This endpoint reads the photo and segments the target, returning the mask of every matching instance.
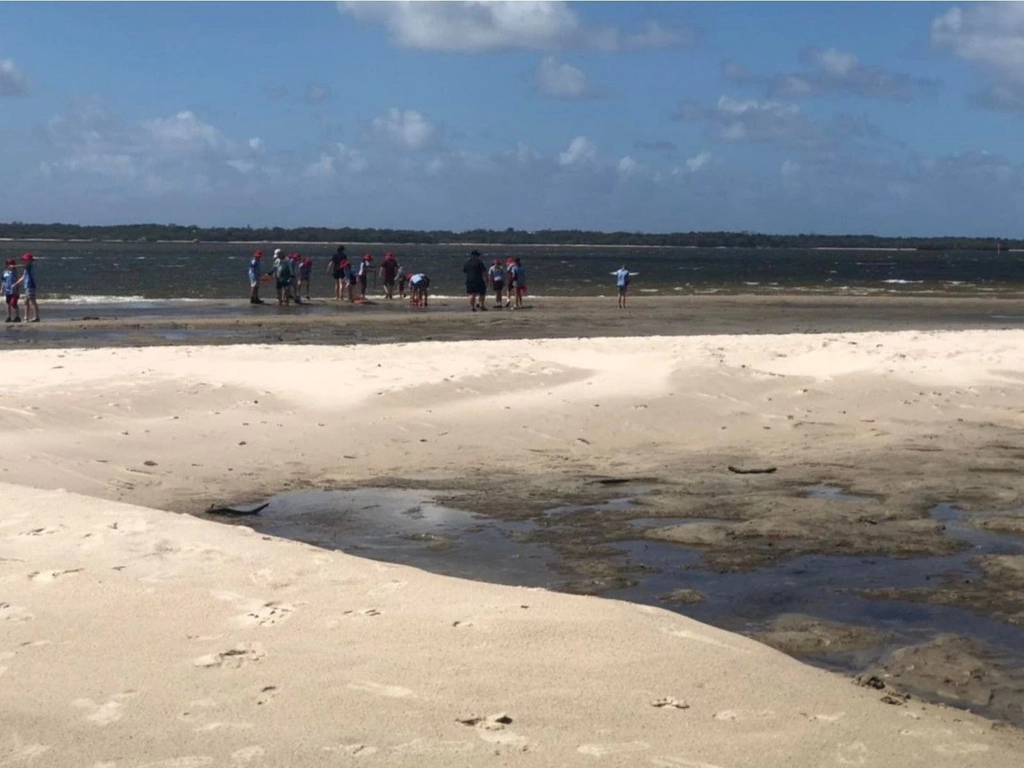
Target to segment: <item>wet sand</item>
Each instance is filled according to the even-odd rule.
[[[529,300],[524,311],[494,310],[472,313],[464,300],[435,299],[427,309],[412,308],[404,301],[378,299],[361,306],[319,298],[304,306],[278,307],[275,302],[253,307],[246,301],[172,301],[96,304],[44,303],[42,324],[5,326],[6,342],[11,347],[49,348],[62,346],[111,347],[201,344],[343,344],[538,338],[613,337],[657,335],[775,334],[918,330],[1000,329],[1024,327],[1024,297],[952,297],[948,296],[878,297],[736,295],[689,295],[674,297],[635,296],[626,311],[617,311],[614,298],[546,298]]]

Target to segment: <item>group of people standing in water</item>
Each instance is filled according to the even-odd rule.
[[[521,309],[523,305],[523,297],[526,293],[526,274],[519,257],[508,258],[504,264],[498,259],[494,259],[488,269],[479,251],[473,250],[463,268],[466,279],[466,290],[472,311],[487,311],[485,299],[488,292],[493,292],[495,309],[506,308]]]
[[[425,273],[408,271],[400,265],[394,253],[385,254],[379,267],[375,272],[372,254],[366,253],[355,264],[347,257],[344,245],[339,245],[328,261],[325,272],[334,282],[334,299],[341,302],[346,296],[351,303],[365,302],[369,276],[373,276],[375,286],[379,274],[385,298],[394,299],[396,292],[402,300],[408,295],[412,306],[428,306],[430,279]],[[504,265],[496,258],[488,269],[479,252],[474,249],[464,265],[467,293],[472,311],[486,310],[485,299],[488,292],[494,292],[494,307],[522,308],[526,290],[525,271],[518,257],[507,259]],[[260,294],[261,283],[274,281],[278,305],[300,304],[309,300],[313,260],[298,253],[283,253],[281,249],[275,249],[272,266],[264,272],[263,251],[257,250],[249,261],[250,304],[263,304]]]
[[[340,301],[346,296],[351,303],[365,302],[369,277],[379,274],[383,285],[385,298],[394,299],[396,288],[400,298],[405,298],[408,290],[413,305],[427,306],[430,281],[426,274],[406,272],[401,266],[392,252],[386,253],[378,271],[374,271],[372,254],[367,253],[354,265],[346,254],[344,245],[340,245],[328,261],[325,272],[334,282],[334,299]],[[266,303],[259,296],[261,282],[274,282],[278,305],[301,304],[310,299],[313,260],[298,253],[284,254],[281,249],[275,249],[272,266],[264,273],[263,252],[257,250],[249,262],[250,304]]]

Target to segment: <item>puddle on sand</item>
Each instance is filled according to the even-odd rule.
[[[547,567],[558,558],[548,546],[514,541],[515,534],[534,529],[531,523],[497,521],[434,503],[428,492],[393,489],[358,489],[349,491],[319,491],[284,493],[269,499],[269,505],[257,516],[244,518],[244,524],[260,532],[343,551],[371,559],[404,564],[441,574],[513,585],[551,587],[554,574]]]
[[[843,489],[839,487],[825,484],[820,484],[807,487],[803,489],[804,495],[810,498],[838,501],[853,502],[877,502],[878,500],[872,497],[852,494],[848,493]]]
[[[1024,666],[1024,629],[948,605],[861,598],[859,592],[884,587],[912,588],[940,586],[947,577],[982,578],[970,561],[983,554],[1024,554],[1024,538],[974,528],[954,504],[941,504],[930,513],[946,526],[946,534],[965,543],[965,549],[947,556],[912,558],[812,555],[797,557],[767,568],[728,574],[702,570],[700,550],[644,538],[644,530],[701,520],[641,517],[644,507],[636,507],[637,517],[628,521],[637,531],[633,540],[607,542],[619,553],[608,560],[631,570],[638,584],[601,593],[606,597],[663,607],[729,630],[750,634],[764,630],[779,615],[796,613],[848,624],[870,627],[890,635],[887,644],[838,656],[808,656],[805,660],[842,671],[858,671],[880,660],[897,647],[926,642],[943,633],[962,635],[989,645],[1012,666]],[[571,511],[577,527],[580,512],[624,511],[633,508],[637,496],[624,496],[602,504],[555,508],[533,521],[507,522],[436,504],[429,492],[393,489],[359,489],[348,491],[293,492],[275,496],[258,516],[244,518],[244,523],[258,531],[384,561],[406,564],[435,573],[498,583],[560,589],[570,580],[556,570],[560,555],[550,546],[518,540],[542,526],[547,533],[562,526],[559,517]],[[703,596],[702,602],[677,605],[659,598],[680,589],[694,590]],[[829,486],[816,486],[807,490],[837,501],[865,500]],[[565,523],[567,540],[576,533]]]

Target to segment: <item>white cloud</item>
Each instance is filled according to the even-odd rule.
[[[990,81],[967,97],[971,102],[990,109],[1024,112],[1024,3],[974,4],[965,10],[956,6],[933,20],[931,26],[931,43],[976,67],[986,75]]]
[[[621,176],[633,176],[645,170],[643,166],[630,156],[623,156],[617,164],[617,170]]]
[[[809,98],[837,94],[848,94],[864,98],[903,102],[912,101],[920,91],[937,86],[937,81],[863,64],[855,54],[831,48],[824,49],[811,47],[800,52],[800,62],[806,66],[806,71],[776,74],[755,74],[742,65],[725,59],[720,66],[723,79],[742,85],[759,84],[766,86],[768,98]]]
[[[182,111],[169,118],[159,118],[140,123],[143,134],[138,140],[145,145],[150,145],[162,152],[173,155],[182,154],[198,154],[227,151],[228,147],[227,139],[221,131],[213,126],[202,121],[192,111]]]
[[[307,165],[303,171],[302,175],[307,178],[330,179],[341,176],[348,177],[361,173],[369,167],[369,163],[364,153],[357,149],[349,147],[342,143],[337,143],[328,151],[322,152],[317,160]]]
[[[711,138],[724,142],[747,143],[766,143],[794,146],[809,150],[834,150],[842,145],[849,147],[859,143],[874,142],[880,145],[888,142],[878,128],[862,117],[855,117],[845,113],[837,113],[827,122],[812,120],[803,113],[798,105],[774,100],[739,100],[723,95],[713,107],[702,106],[690,101],[682,102],[673,119],[680,121],[692,121],[706,124]]]
[[[411,2],[339,2],[339,11],[358,20],[383,24],[396,45],[424,50],[451,52],[480,52],[504,50],[562,50],[585,49],[617,51],[663,48],[692,44],[694,35],[690,30],[669,28],[649,21],[640,32],[627,33],[613,27],[585,25],[567,2],[434,2],[419,0]]]
[[[96,189],[129,189],[149,194],[163,194],[173,190],[202,194],[212,189],[219,183],[228,186],[238,175],[249,176],[261,168],[262,143],[258,138],[231,140],[218,128],[204,121],[191,111],[182,111],[169,117],[160,117],[127,125],[94,101],[79,102],[69,113],[51,118],[44,131],[53,155],[40,163],[40,171],[45,177],[96,185]]]
[[[832,48],[823,50],[811,49],[807,54],[807,59],[828,75],[839,77],[847,76],[860,68],[858,57],[854,54],[842,52]]]
[[[10,97],[24,95],[28,89],[28,79],[21,71],[16,68],[13,61],[9,59],[0,59],[0,97]]]
[[[565,63],[560,63],[552,56],[546,56],[540,61],[536,73],[536,86],[539,93],[544,96],[555,99],[574,100],[600,97],[605,95],[605,90],[592,87],[585,74],[579,69]]]
[[[596,160],[597,154],[597,149],[595,144],[591,140],[584,136],[578,136],[571,141],[567,149],[559,154],[559,164],[564,167],[579,166],[587,165],[592,163]]]
[[[439,138],[439,132],[436,126],[417,111],[392,108],[385,115],[372,119],[371,126],[373,132],[404,149],[413,151],[423,149],[436,143]]]
[[[723,95],[713,108],[701,107],[691,102],[683,103],[675,119],[703,121],[710,126],[715,137],[727,142],[774,142],[798,140],[809,135],[810,124],[797,105],[771,100],[739,100]]]
[[[1024,4],[1020,3],[973,4],[966,11],[956,6],[933,20],[931,26],[931,39],[934,44],[950,51],[960,58],[998,72],[1012,79],[1024,80]]]
[[[690,172],[696,172],[706,166],[711,161],[712,157],[711,153],[707,152],[702,152],[697,155],[686,159],[685,164]]]

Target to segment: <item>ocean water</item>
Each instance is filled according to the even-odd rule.
[[[612,273],[624,264],[635,274],[631,290],[648,295],[805,293],[849,295],[924,294],[982,295],[1015,293],[1024,290],[1024,252],[765,249],[557,246],[480,247],[486,259],[520,257],[527,274],[528,292],[537,297],[613,295],[615,291]],[[41,297],[49,300],[96,301],[115,297],[126,301],[152,299],[228,299],[248,296],[247,263],[256,245],[192,243],[85,243],[0,241],[0,256],[19,258],[24,251],[34,252]],[[464,296],[462,265],[472,246],[382,245],[349,244],[347,250],[353,260],[371,252],[376,266],[387,251],[395,252],[404,268],[429,274],[434,295]],[[337,244],[280,245],[285,252],[297,251],[314,259],[312,292],[324,296],[333,290],[325,267]],[[265,270],[270,268],[274,244],[263,245]]]

